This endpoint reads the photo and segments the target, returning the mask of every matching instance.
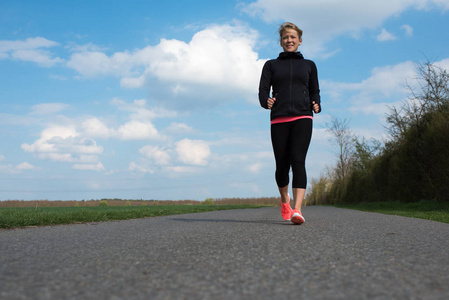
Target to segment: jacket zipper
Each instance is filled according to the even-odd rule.
[[[292,92],[293,76],[293,59],[290,59],[290,91],[290,107],[289,116],[292,116],[293,108]]]

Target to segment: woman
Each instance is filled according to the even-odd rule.
[[[302,31],[294,24],[287,22],[279,27],[280,44],[283,49],[278,58],[266,62],[262,71],[259,88],[259,100],[262,107],[271,110],[270,116],[271,122],[271,138],[276,164],[275,178],[281,197],[281,214],[285,220],[290,220],[297,225],[306,222],[300,209],[305,195],[307,180],[305,166],[305,160],[312,134],[312,127],[313,113],[319,113],[321,109],[318,78],[316,65],[313,61],[304,59],[298,48],[302,42]],[[293,173],[292,185],[293,199],[295,199],[295,207],[292,211],[288,191],[290,166]],[[270,97],[270,89],[272,89],[272,97]]]

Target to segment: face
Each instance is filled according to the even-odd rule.
[[[283,34],[282,36],[281,43],[282,49],[283,47],[284,52],[297,52],[298,48],[301,44],[302,43],[302,39],[298,37],[298,33],[295,30],[291,29],[286,29]]]

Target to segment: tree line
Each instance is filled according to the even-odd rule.
[[[356,136],[350,131],[348,119],[341,120],[334,117],[327,126],[332,138],[332,142],[338,146],[336,166],[328,168],[326,174],[317,179],[312,179],[312,187],[306,197],[306,204],[328,204],[389,201],[414,202],[424,200],[449,201],[449,75],[447,70],[428,61],[416,64],[418,88],[406,84],[411,95],[399,105],[390,107],[386,117],[386,128],[389,138],[385,140],[368,140]]]

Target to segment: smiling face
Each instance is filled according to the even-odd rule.
[[[297,31],[293,29],[285,29],[283,33],[282,34],[281,41],[281,45],[285,53],[286,52],[297,52],[298,48],[301,44],[303,39],[299,37]]]

